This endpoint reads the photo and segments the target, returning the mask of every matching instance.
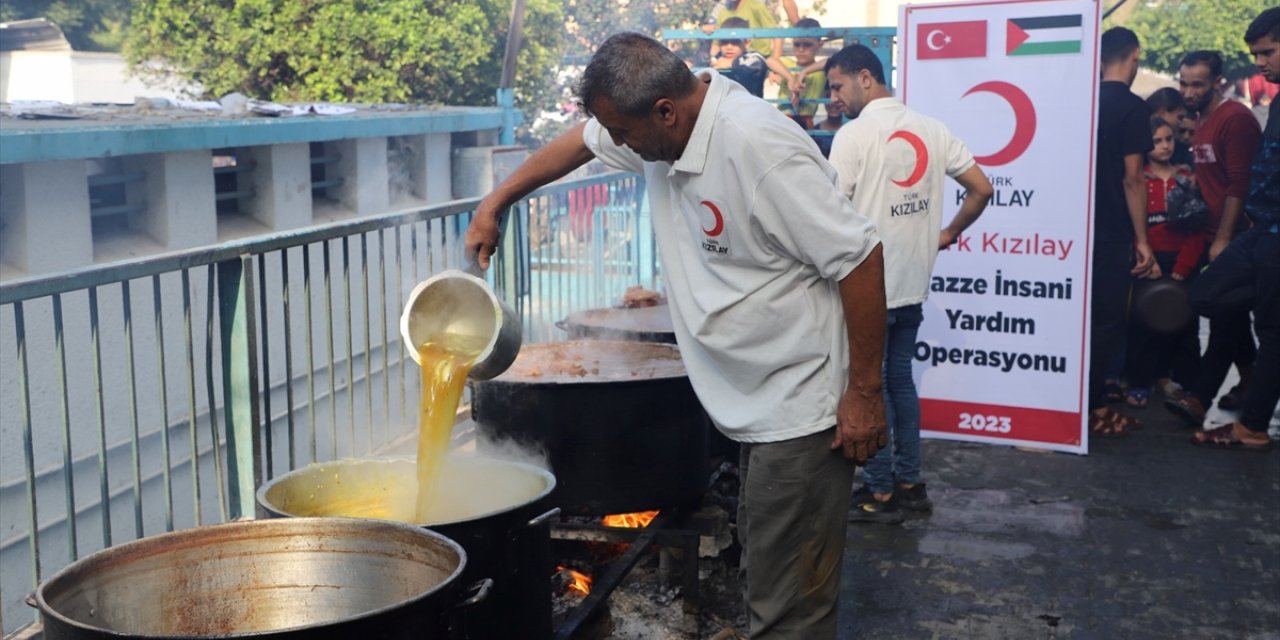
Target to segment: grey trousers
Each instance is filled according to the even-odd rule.
[[[778,442],[741,445],[740,470],[741,485],[737,527],[739,539],[744,548],[741,566],[751,639],[823,640],[836,638],[839,588],[850,495],[856,466],[828,447],[834,437],[834,427],[808,436]]]

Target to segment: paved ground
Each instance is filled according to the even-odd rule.
[[[1265,453],[1206,450],[1187,444],[1191,433],[1160,406],[1134,412],[1147,427],[1123,439],[1094,441],[1089,456],[1031,452],[1009,448],[930,441],[924,442],[925,476],[936,509],[929,515],[912,517],[902,526],[850,524],[842,592],[841,639],[981,638],[1216,639],[1280,640],[1280,451]]]

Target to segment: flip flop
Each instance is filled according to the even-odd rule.
[[[1194,434],[1191,440],[1193,445],[1204,447],[1263,452],[1269,451],[1273,444],[1270,439],[1264,444],[1255,444],[1242,441],[1234,434],[1234,424],[1229,424]]]

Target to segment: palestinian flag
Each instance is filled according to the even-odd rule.
[[[1081,15],[1059,15],[1011,19],[1007,20],[1006,54],[1012,56],[1081,53],[1083,32]]]

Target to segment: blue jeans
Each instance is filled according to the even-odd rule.
[[[863,482],[874,493],[891,493],[895,484],[917,484],[920,479],[921,456],[920,451],[920,404],[912,373],[912,362],[918,331],[923,318],[922,305],[917,304],[888,310],[883,373],[883,381],[889,446],[881,450],[867,462],[863,472]]]

